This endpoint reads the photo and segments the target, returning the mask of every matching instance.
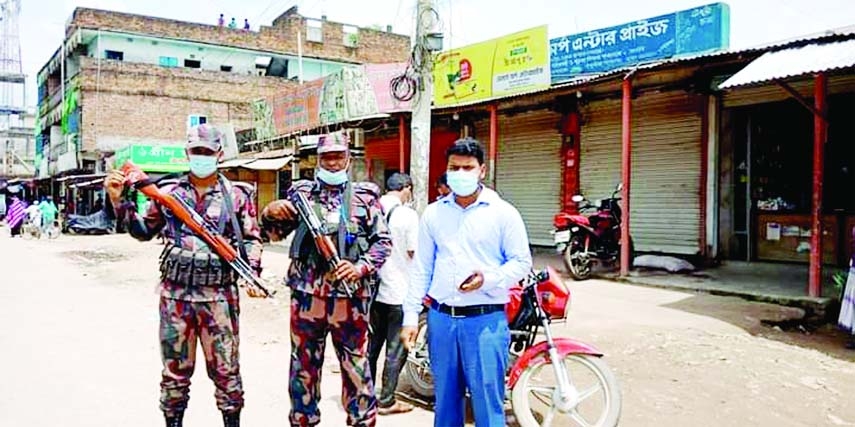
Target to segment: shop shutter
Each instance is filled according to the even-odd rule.
[[[633,100],[631,234],[637,251],[682,254],[698,254],[701,250],[701,202],[700,197],[702,119],[702,97],[681,92],[643,95]],[[594,202],[611,195],[620,181],[621,173],[621,108],[619,99],[593,102],[584,109],[581,134],[580,179],[582,193]]]
[[[552,218],[561,208],[560,196],[562,171],[561,166],[561,138],[557,130],[559,115],[546,109],[509,116],[499,114],[499,141],[496,171],[496,186],[499,193],[519,210],[526,225],[530,242],[534,245],[549,246],[553,245],[552,230]],[[482,132],[482,126],[477,126],[480,139],[489,143],[489,127]]]

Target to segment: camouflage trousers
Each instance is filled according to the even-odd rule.
[[[347,425],[352,426],[374,426],[376,421],[376,403],[367,354],[368,340],[368,299],[352,298],[317,297],[310,294],[294,290],[291,295],[291,315],[290,319],[291,339],[290,377],[289,388],[291,404],[290,420],[291,426],[313,426],[320,423],[320,377],[324,361],[324,353],[327,333],[331,334],[333,345],[341,367],[342,389],[342,404],[347,413]]]
[[[239,308],[237,301],[192,302],[160,297],[160,333],[161,353],[163,365],[160,402],[162,412],[171,415],[186,409],[189,398],[190,382],[195,366],[197,338],[201,345],[205,357],[208,377],[214,382],[216,403],[219,409],[226,412],[232,412],[243,408],[243,391],[239,368],[239,324],[238,320]]]

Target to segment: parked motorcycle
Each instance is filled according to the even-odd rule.
[[[591,346],[569,338],[556,338],[552,336],[551,322],[565,320],[569,310],[571,297],[569,290],[556,271],[550,267],[540,272],[533,272],[519,284],[511,289],[511,300],[505,307],[511,333],[509,370],[506,376],[506,395],[510,400],[513,413],[521,427],[548,426],[571,426],[610,427],[617,425],[621,411],[621,395],[616,378],[602,357],[602,353]],[[425,397],[433,397],[434,393],[428,354],[426,321],[422,315],[415,346],[408,356],[403,373],[416,392]],[[544,339],[536,343],[541,329]]]
[[[579,211],[595,209],[594,213],[588,215],[563,212],[556,214],[553,219],[554,231],[554,240],[557,252],[562,255],[565,266],[572,277],[576,280],[585,280],[591,277],[594,262],[604,264],[617,265],[620,261],[621,234],[620,229],[622,214],[619,202],[621,198],[616,195],[623,189],[620,183],[610,197],[602,200],[598,207],[589,202],[581,195],[574,195],[571,199],[579,205]],[[634,251],[633,243],[630,236],[630,260]]]
[[[71,214],[67,216],[66,220],[63,224],[66,232],[77,234],[102,235],[103,234],[114,234],[116,229],[115,221],[110,218],[106,211],[102,209],[90,215],[77,215]]]

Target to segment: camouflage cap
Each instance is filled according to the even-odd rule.
[[[222,142],[223,134],[215,126],[207,124],[203,124],[192,127],[188,133],[187,138],[187,148],[190,149],[199,147],[203,147],[218,152],[222,149]]]
[[[335,132],[320,136],[317,148],[317,153],[320,154],[331,152],[339,152],[343,151],[346,152],[350,149],[348,147],[349,141],[347,135],[343,132]]]

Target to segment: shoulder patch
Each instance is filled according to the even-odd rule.
[[[306,193],[311,192],[315,185],[314,181],[308,180],[299,180],[293,182],[290,187],[288,191],[298,191]]]
[[[354,193],[361,195],[367,195],[371,197],[376,199],[380,197],[380,187],[376,184],[372,182],[353,182]]]

